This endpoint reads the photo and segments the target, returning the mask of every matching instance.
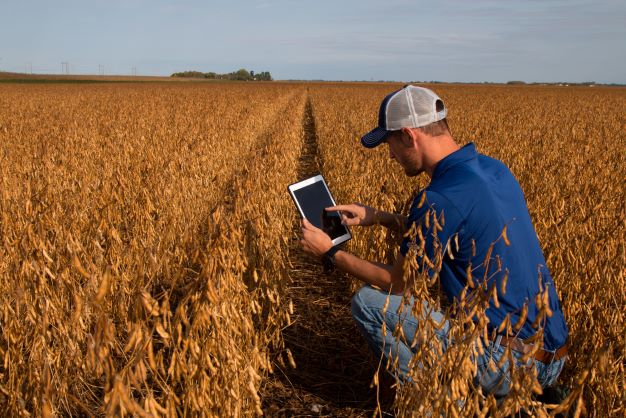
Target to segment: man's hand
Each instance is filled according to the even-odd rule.
[[[341,213],[342,224],[349,226],[370,226],[376,224],[377,222],[376,216],[377,210],[371,207],[357,203],[333,206],[325,209],[327,211],[340,211]]]
[[[370,226],[379,224],[396,232],[399,233],[399,238],[401,239],[407,224],[407,218],[400,214],[390,213],[357,203],[345,205],[338,205],[331,207],[325,208],[326,211],[341,211],[342,224],[349,226]]]
[[[320,229],[316,227],[307,220],[303,219],[301,224],[302,228],[303,239],[301,241],[302,246],[304,251],[318,258],[320,258],[333,247],[331,238],[324,232]]]

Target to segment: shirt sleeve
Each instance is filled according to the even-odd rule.
[[[400,251],[402,255],[406,256],[410,249],[414,249],[417,257],[418,264],[428,266],[431,270],[453,234],[459,217],[457,210],[450,201],[437,192],[425,190],[418,194],[411,206],[408,218],[405,236],[401,244]]]

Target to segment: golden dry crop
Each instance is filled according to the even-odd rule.
[[[365,415],[379,412],[375,388],[356,404],[334,402],[324,387],[348,389],[373,378],[373,370],[365,368],[367,348],[349,327],[328,330],[328,321],[349,321],[350,280],[342,275],[326,276],[298,250],[296,211],[285,189],[288,184],[319,169],[339,201],[357,201],[401,212],[426,179],[408,179],[382,150],[361,149],[358,138],[375,124],[379,100],[396,86],[382,84],[192,83],[100,84],[96,85],[1,85],[0,99],[0,407],[10,415],[250,416],[299,413],[295,401],[312,414]],[[520,182],[561,299],[570,331],[570,357],[560,380],[572,389],[562,408],[599,417],[624,415],[626,339],[624,335],[626,297],[625,250],[626,90],[618,88],[580,88],[440,85],[433,87],[447,103],[452,134],[462,143],[474,141],[481,152],[506,162]],[[429,410],[461,415],[501,415],[522,408],[540,417],[559,410],[534,401],[532,373],[515,373],[516,389],[499,408],[471,385],[472,364],[458,349],[435,362],[436,351],[419,350],[416,360],[433,363],[427,374],[415,369],[419,384],[399,390],[392,409],[398,416],[421,416]],[[377,228],[355,232],[349,250],[369,259],[388,260],[388,236]],[[425,285],[416,291],[438,303],[438,294]],[[339,360],[353,351],[359,359],[346,369]],[[356,379],[352,373],[358,366],[365,369]]]

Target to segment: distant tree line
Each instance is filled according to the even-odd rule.
[[[221,74],[213,72],[208,72],[204,73],[199,71],[186,71],[174,73],[170,77],[204,78],[205,79],[226,80],[249,81],[274,81],[269,71],[258,72],[245,70],[243,68],[230,73]]]
[[[569,86],[594,86],[599,84],[594,81],[580,82],[537,82],[527,83],[523,81],[515,80],[506,82],[509,85],[524,85],[528,84],[533,85],[548,85]]]

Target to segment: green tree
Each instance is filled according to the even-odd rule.
[[[233,79],[236,80],[249,80],[251,79],[251,75],[250,74],[247,70],[242,68],[233,73]]]

